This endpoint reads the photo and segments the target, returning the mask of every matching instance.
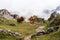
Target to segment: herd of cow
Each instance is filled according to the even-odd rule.
[[[22,23],[25,19],[22,15],[21,17],[19,17],[16,19],[18,23]],[[35,21],[35,17],[33,16],[32,16],[27,20],[29,20],[32,25]]]

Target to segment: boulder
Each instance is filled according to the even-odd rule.
[[[5,33],[10,33],[12,31],[10,30],[4,30]]]
[[[47,28],[49,29],[45,32],[48,34],[52,32],[56,31],[60,28],[56,26],[55,26],[53,27]]]
[[[36,34],[33,34],[32,36],[31,34],[31,38],[36,37]]]
[[[17,32],[15,32],[15,35],[17,36],[21,35]]]
[[[16,26],[16,24],[12,24],[14,23],[8,25],[12,26]]]
[[[42,32],[45,26],[39,26],[36,30],[36,32]]]
[[[40,31],[42,32],[38,32],[37,31],[36,36],[44,35],[45,33],[45,31]]]
[[[14,37],[14,32],[10,32],[9,35],[13,35]]]
[[[53,27],[53,29],[57,31],[59,28],[60,27],[57,26]]]
[[[3,32],[5,30],[1,29],[0,28],[0,32]]]

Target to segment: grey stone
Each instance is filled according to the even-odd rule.
[[[21,35],[17,32],[15,32],[15,35],[17,36]]]
[[[5,33],[10,33],[12,31],[10,30],[4,30]]]
[[[50,28],[45,32],[48,34],[52,32],[56,31],[60,28],[56,26],[55,26]]]
[[[0,28],[0,32],[3,32],[5,30],[1,29]]]
[[[8,25],[12,26],[16,26],[16,24],[12,24],[14,23]]]

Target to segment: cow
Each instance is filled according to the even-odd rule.
[[[33,16],[32,15],[29,19],[29,20],[32,25],[35,21],[35,17]]]
[[[18,23],[22,23],[24,21],[24,17],[22,16],[18,18],[17,17],[17,21]]]

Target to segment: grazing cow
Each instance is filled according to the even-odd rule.
[[[23,23],[21,22],[24,21],[24,17],[19,17],[21,18],[17,18],[17,22],[19,23]]]
[[[32,15],[29,19],[29,20],[32,25],[35,21],[35,17],[33,16]]]

